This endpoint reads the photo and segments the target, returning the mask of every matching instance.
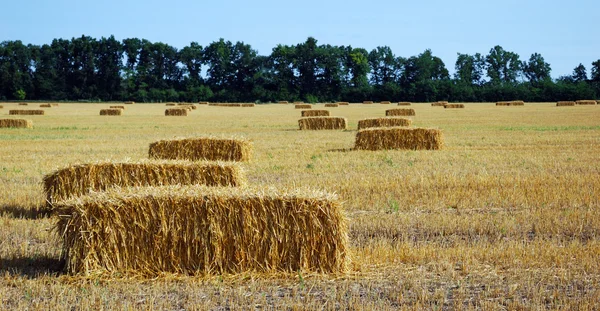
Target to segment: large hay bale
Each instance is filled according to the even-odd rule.
[[[576,103],[578,105],[596,105],[596,101],[594,100],[577,100]]]
[[[0,119],[0,128],[32,128],[33,124],[31,120],[19,119]]]
[[[306,117],[298,120],[300,130],[343,130],[347,129],[347,122],[346,118],[340,117]]]
[[[207,163],[200,162],[178,161],[147,160],[140,162],[124,162],[120,163],[108,162],[103,162],[75,165],[58,170],[44,176],[43,181],[45,193],[49,204],[70,198],[87,194],[93,191],[104,191],[109,188],[117,186],[122,187],[145,186],[180,185],[234,186],[241,186],[245,184],[245,176],[239,165],[215,162]]]
[[[398,102],[398,104],[396,105],[401,106],[411,106],[411,102]]]
[[[42,108],[50,108],[53,106],[49,104],[40,104],[39,107]]]
[[[363,104],[373,104],[373,101],[363,101]]]
[[[324,107],[331,108],[335,107],[339,107],[339,104],[337,103],[326,103],[324,106]]]
[[[258,272],[269,273],[277,272],[296,273],[302,272],[339,273],[347,272],[349,261],[348,225],[340,202],[334,194],[309,190],[285,192],[269,188],[249,188],[170,186],[166,187],[117,188],[61,202],[55,206],[60,217],[56,228],[62,239],[62,255],[67,273],[84,275],[110,273],[149,276],[171,273],[195,275],[217,275],[225,273]]]
[[[197,161],[198,160],[225,161],[249,161],[252,153],[252,145],[250,141],[243,139],[225,139],[209,137],[201,137],[199,138],[191,138],[175,140],[164,140],[156,142],[150,144],[149,151],[149,157],[156,159],[176,159]]]
[[[443,108],[465,108],[464,104],[447,104],[443,106],[445,107]]]
[[[103,116],[119,116],[123,114],[123,109],[101,109],[100,111],[100,115]]]
[[[119,105],[117,106],[109,106],[110,109],[120,109],[125,110],[126,108],[125,106]]]
[[[391,104],[391,102],[389,101],[381,101],[380,104]]]
[[[295,109],[312,109],[312,104],[296,104],[295,107]]]
[[[327,110],[304,110],[302,111],[301,112],[301,116],[304,117],[309,117],[326,116],[330,116],[330,112]]]
[[[359,130],[356,136],[355,149],[362,150],[386,150],[397,149],[420,150],[437,150],[442,148],[443,144],[443,138],[441,130],[436,129],[412,128],[393,127],[391,128],[371,128]]]
[[[9,110],[9,115],[45,115],[45,111],[43,110]]]
[[[415,116],[415,111],[414,109],[406,108],[399,108],[395,109],[392,109],[386,110],[386,116]]]
[[[576,102],[574,101],[558,101],[556,105],[557,107],[568,106],[575,106],[576,104]]]
[[[397,117],[386,117],[384,118],[374,118],[359,120],[358,125],[358,130],[367,128],[384,127],[393,127],[410,126],[412,122],[410,119],[401,118]]]
[[[165,110],[165,116],[187,116],[189,110],[186,108],[170,108]]]

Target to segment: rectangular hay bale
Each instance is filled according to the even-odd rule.
[[[443,108],[465,108],[464,104],[447,104],[443,106],[445,107]]]
[[[139,162],[103,162],[74,165],[55,171],[43,177],[44,192],[49,204],[74,197],[88,194],[94,191],[104,191],[112,187],[158,186],[169,185],[195,185],[218,186],[245,186],[245,178],[244,173],[240,166],[234,163],[174,161],[156,160],[147,160]]]
[[[596,105],[596,101],[594,100],[577,100],[576,103],[578,105]]]
[[[415,116],[415,110],[410,108],[398,108],[396,109],[392,109],[386,110],[386,116]]]
[[[117,106],[111,106],[108,108],[113,109],[121,109],[125,110],[127,108],[124,106],[121,105]]]
[[[355,149],[360,150],[390,150],[395,149],[418,150],[438,150],[442,148],[443,144],[443,138],[441,130],[436,129],[414,128],[391,127],[389,128],[370,128],[359,130],[356,135],[355,145]]]
[[[401,106],[411,106],[411,102],[398,102],[398,104],[396,105]]]
[[[281,191],[271,188],[247,188],[170,186],[166,187],[118,188],[62,202],[56,205],[59,216],[57,231],[62,239],[62,258],[65,262],[65,271],[70,274],[95,275],[118,273],[127,275],[156,276],[166,273],[193,275],[218,275],[226,273],[260,272],[265,273],[296,273],[305,272],[328,273],[342,273],[348,271],[350,255],[347,221],[342,209],[342,204],[334,194],[308,190]]]
[[[101,109],[100,111],[100,115],[103,116],[120,116],[123,114],[123,110],[121,109]]]
[[[358,123],[358,130],[367,128],[384,127],[393,127],[410,126],[412,122],[410,119],[401,118],[397,117],[385,117],[383,118],[374,118],[359,120]]]
[[[312,109],[312,104],[295,104],[295,109]]]
[[[380,104],[391,104],[391,102],[389,101],[381,101]]]
[[[50,108],[53,107],[49,104],[40,104],[39,107],[42,108]]]
[[[9,110],[9,115],[45,115],[45,111],[43,110]]]
[[[251,157],[253,149],[251,142],[245,139],[237,138],[232,138],[228,139],[208,137],[201,137],[199,138],[191,138],[175,140],[164,140],[151,143],[149,147],[149,157],[155,159],[176,159],[198,161],[198,160],[221,161],[249,161]]]
[[[33,128],[33,124],[31,120],[19,119],[0,119],[0,128]]]
[[[348,106],[349,104],[349,102],[338,102],[338,105],[341,106]]]
[[[301,116],[304,117],[309,117],[326,116],[330,116],[330,112],[327,110],[304,110],[302,111],[301,112]]]
[[[326,103],[324,106],[324,107],[331,108],[335,107],[339,107],[339,104],[337,103]]]
[[[346,118],[340,117],[305,117],[298,120],[300,130],[347,130],[347,122]]]
[[[373,101],[363,101],[363,104],[373,104]]]
[[[186,108],[170,108],[165,110],[165,116],[187,116],[189,110]]]
[[[575,106],[576,104],[576,102],[574,101],[558,101],[556,105],[557,107],[570,106]]]

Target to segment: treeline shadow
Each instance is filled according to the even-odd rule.
[[[25,277],[31,279],[33,279],[44,276],[57,276],[63,273],[65,262],[61,259],[44,256],[33,257],[35,258],[26,257],[0,258],[0,274],[4,274],[7,273],[11,275]]]
[[[44,206],[29,208],[21,206],[15,205],[2,205],[0,208],[0,216],[7,215],[13,218],[30,219],[37,219],[49,217],[52,213],[48,207]]]

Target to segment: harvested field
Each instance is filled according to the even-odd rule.
[[[340,117],[305,117],[298,120],[299,128],[301,130],[347,130],[347,122],[346,118]]]
[[[46,199],[49,204],[98,191],[105,191],[112,187],[163,186],[170,185],[196,185],[219,186],[240,186],[245,184],[245,178],[242,170],[239,166],[234,164],[179,161],[146,160],[139,162],[104,162],[80,164],[60,169],[44,176],[43,181]]]
[[[100,115],[103,116],[121,116],[123,113],[123,109],[118,108],[116,109],[101,109],[100,111]]]
[[[391,127],[410,126],[412,122],[410,119],[401,118],[397,117],[386,117],[384,118],[373,118],[360,120],[358,123],[358,130],[367,128],[382,127]]]
[[[164,140],[156,142],[150,144],[149,151],[149,157],[153,159],[188,160],[196,161],[200,160],[217,161],[249,161],[251,157],[253,149],[252,144],[248,140],[241,138],[225,138],[202,137],[198,138],[192,138],[173,140]]]
[[[414,109],[406,108],[399,108],[395,109],[392,109],[386,110],[386,116],[415,116],[415,111]]]
[[[9,115],[45,115],[45,111],[43,110],[9,110]]]
[[[372,128],[359,130],[356,136],[355,149],[360,150],[386,150],[397,149],[420,150],[438,150],[442,148],[443,144],[443,136],[441,131],[436,129],[412,128],[393,127],[391,128]]]
[[[303,117],[307,117],[326,116],[330,116],[330,112],[327,110],[304,110],[302,111],[301,112],[301,116]]]
[[[0,128],[32,128],[33,124],[31,120],[19,119],[0,119]]]

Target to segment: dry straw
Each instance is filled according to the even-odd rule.
[[[339,107],[340,106],[344,106],[342,105],[347,106],[349,105],[349,102],[338,102]]]
[[[227,139],[208,137],[201,137],[199,138],[191,138],[175,140],[164,140],[156,142],[150,144],[149,151],[149,157],[155,159],[176,159],[197,161],[198,160],[221,161],[249,161],[253,150],[251,142],[245,139],[239,138],[231,138]]]
[[[464,104],[447,104],[443,106],[445,107],[443,108],[465,108]]]
[[[135,102],[133,101],[128,101],[124,102],[124,104],[135,104]]]
[[[42,108],[50,108],[53,107],[49,104],[40,104],[39,107]]]
[[[51,104],[53,107],[57,107],[60,105],[58,104],[55,103]]]
[[[556,105],[557,107],[568,106],[575,106],[576,104],[576,102],[574,101],[558,101]]]
[[[326,103],[324,106],[324,107],[331,108],[335,107],[339,107],[339,104],[337,103]]]
[[[386,110],[386,116],[415,116],[415,111],[414,109],[406,108],[399,108],[395,109],[392,109]]]
[[[594,100],[577,100],[576,103],[578,105],[596,105],[596,101]]]
[[[243,103],[242,102],[241,107],[255,107],[255,104],[253,103]]]
[[[362,129],[357,132],[355,144],[355,149],[362,150],[386,150],[397,149],[420,150],[437,150],[442,148],[443,144],[443,138],[441,130],[436,129],[414,128],[390,127],[392,128],[378,128]]]
[[[19,106],[28,106],[28,103],[20,102],[22,103],[18,103]]]
[[[445,104],[441,102],[433,102],[435,103],[431,103],[431,106],[437,107],[441,107],[445,106]]]
[[[166,106],[176,106],[176,104],[174,103],[166,103]]]
[[[374,118],[359,120],[358,125],[358,130],[367,128],[384,127],[393,127],[410,126],[412,122],[410,119],[401,118],[395,117],[386,117],[384,118]]]
[[[44,115],[46,111],[42,110],[9,110],[9,115]]]
[[[181,161],[155,161],[148,160],[140,162],[124,162],[120,163],[104,162],[75,165],[58,170],[43,177],[44,190],[49,204],[70,198],[87,194],[94,191],[102,191],[117,186],[122,187],[145,186],[178,185],[236,186],[241,186],[245,184],[244,173],[239,165],[214,162],[209,163]]]
[[[278,101],[279,104],[288,104],[288,101]]]
[[[398,104],[396,105],[401,106],[411,106],[411,102],[398,102]]]
[[[108,108],[113,109],[123,109],[123,110],[127,108],[124,106],[111,106]]]
[[[165,110],[165,116],[187,116],[189,111],[188,108],[170,108]]]
[[[381,101],[380,104],[391,104],[391,102],[389,101]]]
[[[100,111],[100,115],[103,116],[119,116],[123,114],[123,109],[101,109]]]
[[[19,119],[0,119],[0,128],[32,128],[33,124],[31,120]]]
[[[363,101],[363,104],[373,104],[373,101]]]
[[[312,105],[310,104],[295,104],[295,109],[312,109]]]
[[[310,190],[280,191],[270,188],[247,188],[171,186],[113,189],[62,202],[56,205],[59,218],[56,228],[62,239],[62,256],[67,273],[84,275],[124,273],[128,275],[155,276],[165,273],[196,275],[218,275],[226,273],[258,272],[263,273],[297,273],[301,272],[342,273],[347,271],[349,264],[348,224],[336,195]]]
[[[2,105],[0,105],[0,109],[3,109],[5,107]]]
[[[202,105],[207,105],[210,103],[207,101],[200,101],[199,104]]]
[[[306,117],[298,120],[299,128],[301,130],[343,130],[347,129],[347,122],[346,118],[340,117]]]
[[[501,101],[496,103],[496,106],[524,106],[524,101],[519,100],[515,100],[513,101]]]
[[[327,110],[304,110],[302,111],[301,112],[301,116],[303,117],[307,117],[326,116],[330,116],[330,112]]]
[[[176,105],[187,108],[190,110],[195,110],[198,108],[194,105],[189,103],[180,103]]]

